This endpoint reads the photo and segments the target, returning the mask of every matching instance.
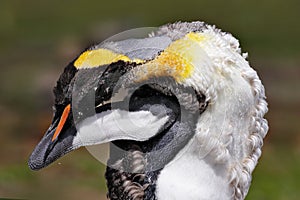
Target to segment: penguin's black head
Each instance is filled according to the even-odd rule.
[[[145,142],[149,141],[149,145],[164,146],[171,144],[168,148],[176,146],[181,147],[186,143],[193,133],[196,121],[200,114],[205,110],[207,103],[204,95],[193,87],[187,80],[194,71],[193,56],[185,50],[193,53],[200,47],[196,44],[197,40],[189,33],[181,39],[173,41],[168,37],[163,36],[150,38],[117,42],[111,47],[118,50],[110,50],[106,44],[106,48],[94,47],[85,51],[65,68],[54,89],[55,100],[53,121],[43,137],[30,156],[29,165],[31,169],[36,170],[43,168],[65,154],[82,146],[92,145],[114,141],[130,141]],[[170,128],[175,125],[182,130],[176,137],[184,138],[184,142],[174,137],[176,130]],[[127,46],[135,43],[135,49],[131,51]],[[160,137],[161,132],[169,137]],[[168,130],[172,130],[170,135],[166,134]],[[151,148],[145,148],[145,151],[151,151]],[[188,133],[189,137],[181,137]],[[165,142],[159,142],[164,138]],[[136,50],[137,46],[141,49]]]

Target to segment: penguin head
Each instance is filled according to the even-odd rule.
[[[197,89],[187,81],[195,71],[194,64],[205,56],[198,43],[203,39],[201,35],[190,30],[179,39],[164,35],[159,35],[142,39],[131,39],[94,46],[84,51],[65,68],[54,89],[55,99],[53,121],[41,140],[32,153],[29,160],[29,167],[34,170],[40,169],[50,164],[65,154],[82,146],[94,145],[119,140],[146,141],[167,130],[179,119],[183,119],[188,123],[188,119],[193,118],[193,123],[205,109],[208,103],[203,92]]]

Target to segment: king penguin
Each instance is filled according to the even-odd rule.
[[[108,190],[107,198],[111,200],[233,200],[240,200],[246,197],[251,183],[252,173],[261,155],[263,140],[268,130],[268,125],[264,116],[267,111],[267,106],[264,87],[255,70],[250,67],[246,54],[241,52],[238,40],[231,35],[203,22],[178,22],[171,24],[163,25],[144,38],[135,38],[105,42],[86,49],[67,66],[59,78],[54,89],[55,100],[53,120],[49,128],[30,156],[28,164],[31,169],[38,170],[47,166],[67,153],[80,147],[106,143],[110,143],[110,152],[105,175]]]

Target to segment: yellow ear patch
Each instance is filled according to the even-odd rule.
[[[206,38],[204,36],[198,33],[192,32],[190,33],[189,33],[185,36],[188,38],[193,41],[197,42],[201,42]]]
[[[115,62],[119,61],[130,62],[142,63],[145,61],[138,59],[134,59],[132,60],[128,57],[122,54],[119,54],[107,49],[103,49],[99,48],[101,49],[89,50],[88,50],[82,53],[74,63],[75,68],[91,68],[109,64]]]
[[[130,62],[134,62],[140,64],[144,64],[138,67],[137,71],[132,73],[136,73],[136,82],[146,80],[152,77],[171,76],[178,82],[180,82],[189,77],[192,73],[194,69],[194,65],[199,53],[199,49],[201,49],[199,43],[206,39],[203,34],[191,32],[185,35],[184,37],[173,42],[159,55],[155,59],[148,62],[140,59],[131,59],[125,55],[116,53],[110,50],[99,48],[101,49],[88,50],[82,53],[74,63],[75,68],[91,68],[109,64],[115,62],[119,61]]]
[[[171,43],[156,59],[148,62],[138,68],[142,69],[137,72],[137,76],[138,81],[146,80],[152,77],[171,76],[178,82],[180,82],[189,77],[192,73],[194,69],[194,64],[197,57],[197,53],[201,47],[200,48],[199,42],[203,41],[206,38],[198,33],[191,32],[186,35],[182,38]]]

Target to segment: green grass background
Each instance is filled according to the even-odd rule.
[[[142,27],[155,27],[170,22],[200,20],[213,24],[225,31],[230,32],[240,40],[244,52],[249,52],[249,63],[258,71],[266,88],[270,110],[267,116],[271,128],[265,142],[263,155],[254,173],[253,181],[247,200],[296,200],[300,198],[300,127],[299,123],[300,113],[300,28],[299,24],[300,14],[300,1],[296,0],[226,0],[175,0],[157,1],[130,0],[126,1],[114,0],[107,1],[93,0],[87,1],[69,0],[0,0],[0,7],[0,194],[1,198],[30,199],[105,199],[104,166],[96,160],[83,148],[67,155],[47,168],[37,172],[30,171],[27,166],[27,159],[32,150],[43,134],[51,120],[52,114],[51,106],[53,101],[52,89],[64,67],[83,49],[91,44],[99,42],[112,35],[131,28]]]

